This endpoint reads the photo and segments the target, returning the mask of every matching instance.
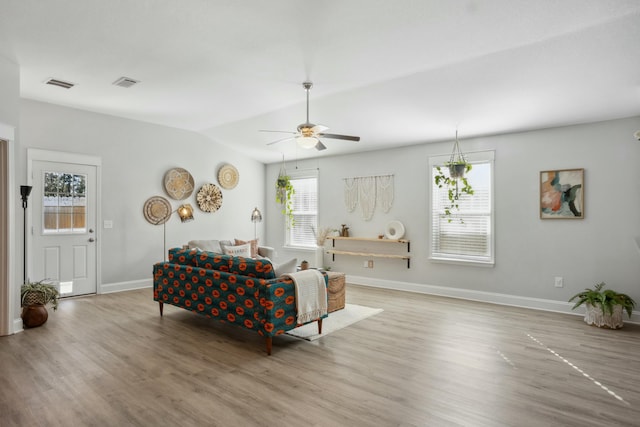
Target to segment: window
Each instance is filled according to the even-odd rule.
[[[291,177],[291,183],[295,191],[292,202],[293,212],[293,226],[286,228],[286,246],[292,246],[310,248],[316,248],[315,230],[317,230],[318,197],[317,184],[317,177]]]
[[[473,197],[463,193],[458,201],[459,209],[453,209],[450,216],[445,215],[445,208],[450,205],[448,197],[448,191],[444,186],[441,190],[435,184],[436,166],[442,166],[449,160],[449,156],[430,157],[429,163],[431,174],[431,243],[430,247],[431,259],[437,260],[471,262],[486,264],[494,264],[493,201],[493,179],[494,151],[471,153],[466,156],[473,168],[466,176],[474,191]],[[447,174],[449,170],[445,167],[441,169]]]
[[[45,172],[43,179],[44,196],[43,203],[43,233],[81,233],[86,232],[86,175],[82,175],[69,173]]]

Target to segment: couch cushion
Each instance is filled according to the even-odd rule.
[[[198,249],[184,248],[179,248],[175,247],[168,250],[168,261],[176,264],[189,265],[194,265],[194,260],[200,252]]]
[[[193,265],[207,269],[222,271],[234,274],[265,279],[272,279],[276,277],[274,271],[272,263],[268,260],[258,260],[247,257],[236,257],[229,255],[217,254],[210,252],[200,252],[194,261]]]
[[[274,272],[276,277],[280,277],[284,274],[292,273],[296,272],[297,268],[297,258],[294,258],[279,264],[274,264]]]
[[[193,258],[193,266],[199,267],[211,270],[215,270],[229,272],[229,267],[232,256],[207,251],[199,252],[197,256]]]
[[[187,243],[190,248],[197,248],[202,251],[206,251],[218,253],[223,253],[219,240],[192,240]]]

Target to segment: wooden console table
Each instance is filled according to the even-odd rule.
[[[335,261],[335,255],[345,255],[367,257],[387,258],[394,259],[402,259],[407,261],[407,268],[410,268],[410,241],[405,239],[388,239],[370,238],[348,237],[342,237],[335,236],[326,238],[332,241],[332,249],[327,250],[326,252],[332,255],[332,260]],[[335,249],[336,241],[341,241],[356,241],[387,244],[391,243],[400,244],[406,244],[407,248],[407,254],[391,254],[376,252],[364,252],[343,250]]]

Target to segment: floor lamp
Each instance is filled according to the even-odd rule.
[[[32,186],[21,185],[20,190],[22,201],[22,206],[24,214],[23,227],[23,264],[24,268],[23,273],[23,284],[27,284],[27,247],[26,243],[27,227],[27,213],[28,198],[32,190]]]
[[[182,223],[190,221],[194,219],[192,206],[189,204],[183,204],[175,210],[169,212],[156,223],[157,226],[162,222],[163,228],[163,247],[164,259],[167,260],[166,239],[166,223],[170,218],[173,213],[177,212],[180,218]]]
[[[256,207],[255,207],[251,214],[251,220],[254,224],[254,239],[257,239],[257,223],[262,221],[262,216],[260,210]]]

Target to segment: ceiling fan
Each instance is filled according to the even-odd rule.
[[[358,142],[361,137],[326,133],[324,132],[329,128],[319,124],[317,125],[309,122],[309,92],[313,85],[312,82],[303,82],[302,85],[306,92],[306,122],[297,126],[297,132],[269,130],[259,130],[262,132],[268,132],[289,133],[295,135],[268,143],[267,145],[271,145],[288,140],[295,140],[301,147],[309,149],[314,147],[319,151],[326,149],[326,146],[321,142],[320,138],[339,139]]]

